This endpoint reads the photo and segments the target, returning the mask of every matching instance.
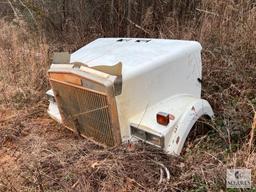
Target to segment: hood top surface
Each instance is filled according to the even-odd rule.
[[[128,70],[133,68],[137,66],[144,67],[157,61],[164,59],[172,60],[178,57],[181,57],[185,59],[191,54],[196,52],[197,53],[201,51],[201,46],[198,42],[194,41],[176,40],[154,39],[128,38],[99,38],[81,48],[72,54],[71,55],[71,62],[81,62],[88,65],[90,67],[101,65],[111,66],[121,62],[123,66],[123,70]]]

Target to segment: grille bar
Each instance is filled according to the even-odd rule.
[[[113,106],[109,103],[109,97],[106,93],[93,92],[78,86],[73,85],[65,82],[57,81],[53,79],[50,79],[51,85],[55,94],[57,103],[62,116],[64,125],[70,128],[75,131],[78,125],[79,132],[83,135],[93,138],[97,142],[103,143],[109,146],[113,146],[118,143],[118,140],[114,137],[118,134],[114,133],[115,129],[113,129],[113,120],[111,116],[112,107],[117,107]]]

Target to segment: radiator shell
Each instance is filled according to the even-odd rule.
[[[59,70],[49,70],[49,78],[54,94],[63,124],[73,131],[83,136],[91,138],[100,143],[110,146],[114,146],[121,143],[120,130],[118,119],[116,104],[114,96],[113,83],[109,80],[100,78],[92,75],[86,76],[86,73],[80,72],[79,73],[73,69],[65,72],[63,69]]]

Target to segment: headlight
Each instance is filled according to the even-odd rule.
[[[131,135],[135,136],[137,138],[146,142],[157,146],[163,148],[164,146],[164,137],[162,136],[155,135],[151,133],[147,132],[136,127],[131,125],[130,127],[131,129]]]

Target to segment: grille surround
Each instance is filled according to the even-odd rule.
[[[115,98],[114,94],[113,83],[106,79],[98,78],[91,75],[88,77],[72,73],[63,73],[55,72],[53,73],[49,73],[51,86],[53,90],[60,113],[65,126],[75,132],[77,132],[82,136],[91,138],[95,141],[110,146],[114,146],[121,143],[120,131],[117,113]]]

